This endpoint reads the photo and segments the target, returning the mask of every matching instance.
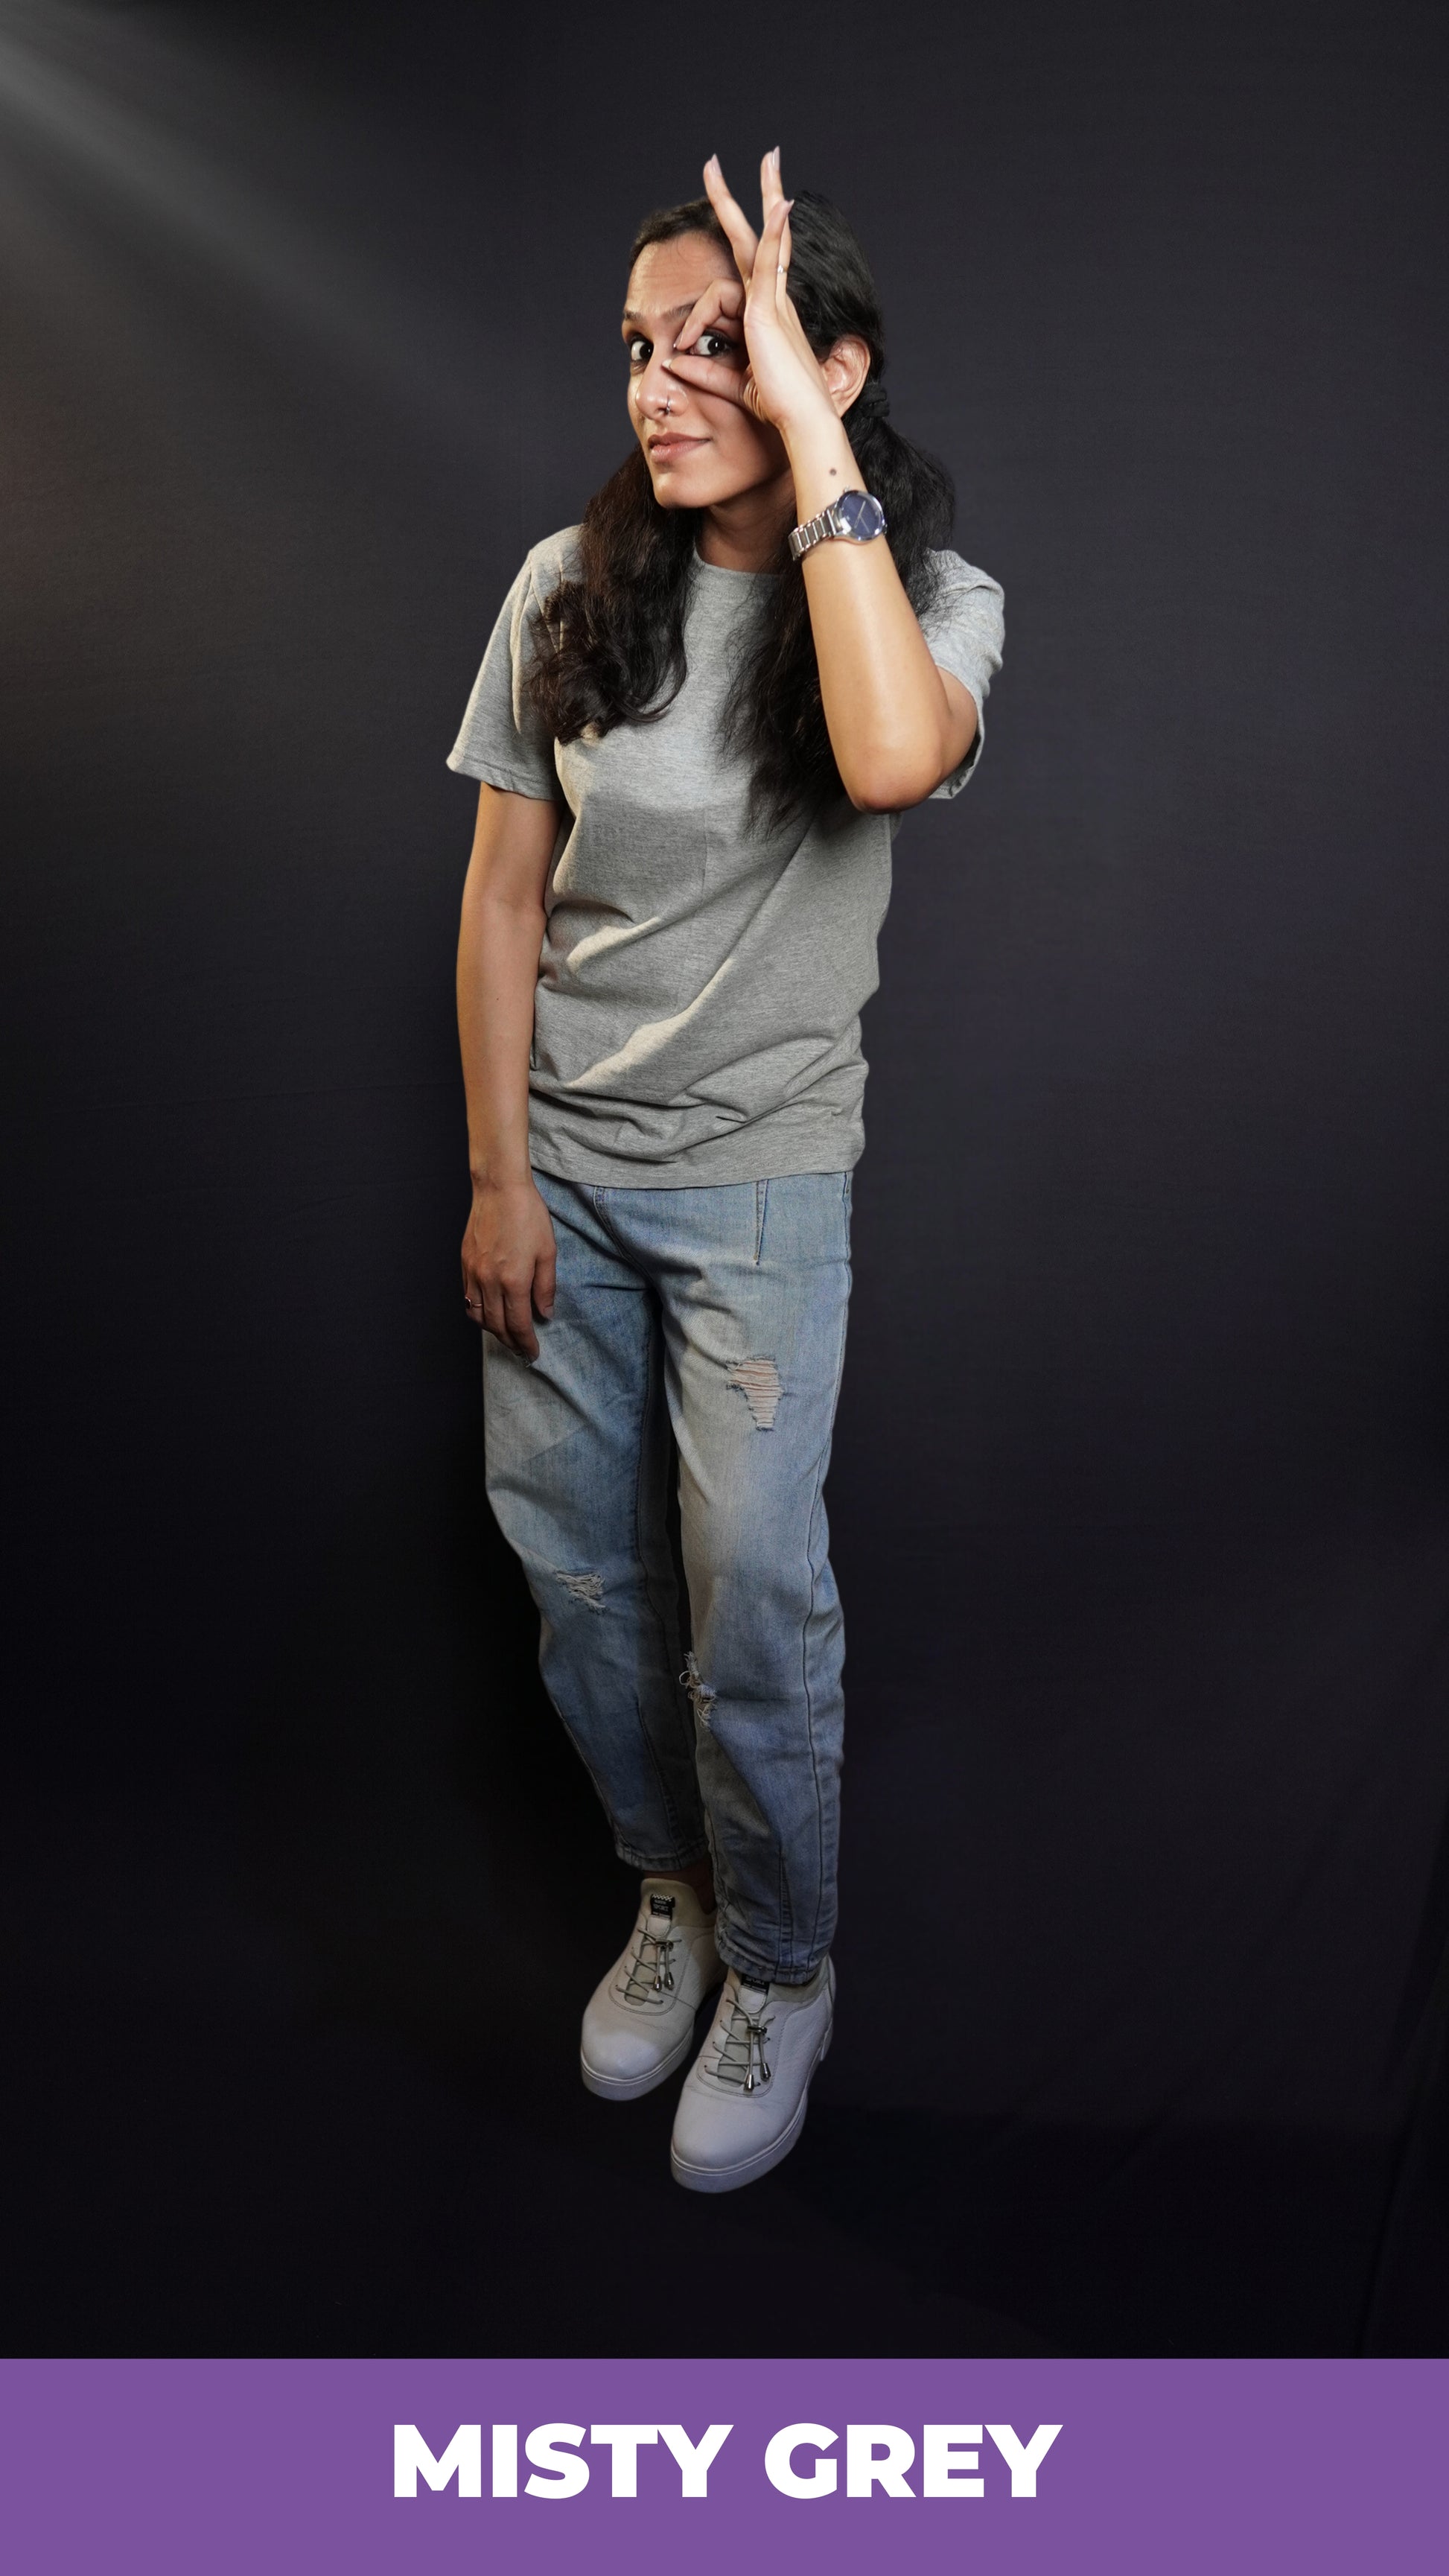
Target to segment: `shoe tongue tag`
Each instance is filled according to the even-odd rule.
[[[649,1913],[671,1919],[675,1912],[675,1898],[651,1891]]]

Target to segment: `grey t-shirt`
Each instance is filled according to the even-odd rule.
[[[547,887],[530,1075],[530,1154],[535,1167],[572,1182],[639,1187],[719,1184],[850,1168],[864,1149],[859,1011],[877,985],[877,936],[890,894],[891,843],[898,817],[857,812],[843,800],[779,829],[748,822],[749,764],[720,740],[720,713],[770,575],[731,572],[696,561],[685,630],[687,680],[664,716],[561,746],[529,707],[524,685],[543,601],[576,563],[576,529],[533,547],[499,614],[449,764],[457,772],[562,808]],[[941,592],[922,624],[935,661],[970,690],[980,714],[1003,644],[1002,589],[987,575],[949,552],[940,556]],[[966,761],[934,794],[953,797],[974,769],[983,742],[980,724]]]

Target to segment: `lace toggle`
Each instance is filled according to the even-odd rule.
[[[771,2020],[762,2010],[752,2014],[736,1994],[730,1998],[728,2025],[721,2030],[718,2056],[712,2071],[716,2079],[736,2086],[748,2095],[760,2082],[769,2082],[771,2072],[765,2051]]]
[[[645,1922],[640,1925],[637,1946],[629,1962],[623,1989],[623,2000],[627,2003],[641,2003],[653,1996],[675,1991],[672,1956],[678,1937],[671,1928],[657,1933]]]

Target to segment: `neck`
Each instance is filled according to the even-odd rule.
[[[775,566],[784,534],[796,523],[793,476],[787,466],[779,475],[724,502],[707,507],[701,514],[697,540],[702,561],[720,568],[741,571],[769,570]]]

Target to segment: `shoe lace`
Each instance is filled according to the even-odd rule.
[[[638,1945],[629,1962],[623,1988],[623,2002],[634,2004],[644,2002],[651,1996],[675,1990],[671,1956],[679,1938],[673,1931],[653,1932],[646,1921],[639,1926]]]
[[[736,1993],[730,1995],[716,2027],[717,2052],[714,2064],[707,2070],[718,2080],[738,2087],[745,2093],[753,2092],[758,2082],[770,2080],[770,2068],[765,2055],[765,2044],[772,2020],[762,2012],[750,2013]]]

